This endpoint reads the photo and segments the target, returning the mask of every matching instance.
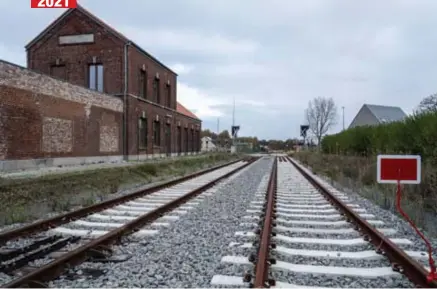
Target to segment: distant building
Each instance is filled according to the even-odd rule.
[[[213,142],[211,138],[212,137],[206,137],[206,136],[201,138],[201,151],[204,152],[216,151],[217,149],[216,145]]]
[[[348,128],[352,128],[360,126],[371,125],[378,125],[380,124],[401,121],[407,117],[404,111],[400,107],[386,106],[376,105],[364,104],[359,111]]]

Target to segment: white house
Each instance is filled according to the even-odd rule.
[[[202,137],[201,140],[201,151],[204,152],[214,151],[216,150],[216,146],[215,145],[210,137]]]

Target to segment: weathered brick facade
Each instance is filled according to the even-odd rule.
[[[134,46],[127,46],[128,52],[128,93],[132,95],[139,96],[140,94],[140,86],[139,81],[140,73],[144,67],[147,77],[147,92],[144,98],[152,102],[156,102],[153,97],[153,81],[156,76],[159,76],[159,82],[161,94],[160,105],[176,111],[176,93],[177,75],[172,71],[163,65],[152,60],[149,56],[142,53],[138,47]],[[171,94],[170,105],[168,102],[164,93],[167,87],[170,87]]]
[[[64,79],[69,82],[83,86],[88,87],[89,83],[88,65],[93,64],[103,64],[103,92],[119,96],[121,100],[126,96],[126,125],[124,126],[126,135],[126,148],[125,153],[130,155],[159,154],[200,151],[200,139],[201,121],[191,115],[177,111],[177,99],[176,95],[177,75],[170,69],[143,50],[81,7],[67,11],[27,46],[28,62],[29,68]],[[76,35],[92,35],[93,40],[86,43],[60,44],[60,37],[71,36]],[[144,115],[147,120],[147,147],[140,147],[139,122]],[[161,123],[160,142],[154,145],[153,121],[157,117]],[[153,89],[154,81],[159,86],[160,96],[158,101]],[[166,137],[167,119],[170,119],[170,141]],[[105,147],[111,147],[115,145],[108,142],[101,143]],[[182,137],[178,139],[178,124],[180,124]],[[188,130],[188,143],[184,130],[186,126]],[[145,75],[146,81],[142,83],[139,78]],[[111,130],[104,128],[107,133]],[[124,73],[127,66],[127,75]]]
[[[54,67],[63,67],[64,73],[53,76],[66,80],[71,83],[86,87],[88,86],[88,65],[95,62],[104,64],[104,92],[111,94],[121,93],[123,85],[123,41],[107,33],[104,28],[100,26],[78,10],[74,10],[64,18],[55,26],[46,33],[27,49],[27,66],[31,69],[51,76]],[[87,34],[91,32],[94,36],[94,44],[79,44],[77,45],[69,44],[59,45],[59,36]]]
[[[174,114],[169,110],[149,103],[137,97],[130,95],[128,98],[128,151],[129,155],[148,154],[161,154],[193,152],[199,151],[200,147],[196,139],[200,135],[198,122],[186,117],[182,117],[178,114]],[[148,134],[146,148],[140,148],[138,140],[139,120],[145,114]],[[153,130],[154,122],[160,122],[160,129],[161,129],[159,145],[155,145],[155,140]],[[168,140],[167,129],[167,124],[170,128],[170,143]],[[178,135],[178,129],[179,127],[181,136]],[[185,130],[186,128],[188,132],[188,138]],[[191,136],[195,134],[194,138]]]
[[[70,157],[121,155],[123,103],[121,99],[93,91],[31,71],[15,65],[0,61],[0,160]]]

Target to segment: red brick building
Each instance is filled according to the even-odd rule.
[[[122,136],[121,132],[123,115],[123,101],[118,97],[107,95],[65,82],[0,60],[0,171],[50,166],[120,160],[122,155]]]
[[[123,97],[125,105],[125,121],[123,127],[126,155],[156,154],[174,154],[182,152],[198,152],[200,148],[200,120],[187,110],[178,111],[176,95],[177,75],[169,68],[128,39],[79,5],[77,9],[69,9],[51,24],[26,46],[28,63],[28,68],[64,79],[69,82],[102,92]]]
[[[190,154],[200,151],[200,140],[201,120],[177,102],[177,74],[137,45],[90,13],[81,6],[65,12],[26,46],[28,70],[5,63],[0,63],[0,72],[9,75],[10,82],[1,86],[0,115],[0,130],[6,131],[13,136],[0,142],[0,160],[69,157],[95,157],[101,155],[123,155],[130,159],[137,159],[186,153]],[[70,125],[71,143],[63,148],[41,149],[43,135],[37,132],[43,130],[44,118],[54,114],[60,119],[73,121]],[[32,110],[36,118],[40,115],[35,134],[26,135],[15,132],[17,128],[25,125],[11,124],[12,120],[6,121],[3,111],[7,110],[10,115],[18,115],[16,108],[23,105]],[[93,137],[98,128],[105,130],[120,142],[115,150],[115,145],[103,144],[111,147],[111,151],[102,150],[102,141]],[[73,105],[63,101],[74,97],[79,90],[81,95],[81,100]],[[34,91],[50,97],[41,102],[37,97],[31,97]],[[102,111],[96,99],[100,99],[102,103],[108,102],[112,105],[101,108],[112,112]],[[23,144],[27,149],[18,150],[11,148],[12,144]],[[46,86],[44,90],[33,82],[36,78],[45,79],[39,83]],[[107,121],[118,125],[117,130],[104,126]],[[25,76],[33,75],[30,86],[26,81]],[[17,101],[17,94],[21,100],[19,104],[6,103]],[[13,85],[17,78],[22,85]],[[58,100],[61,94],[67,97],[63,100]],[[57,128],[62,121],[56,120],[58,124],[52,126]],[[16,71],[10,75],[6,72],[12,70]],[[3,100],[3,94],[8,97]]]

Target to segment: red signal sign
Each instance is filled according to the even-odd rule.
[[[378,183],[398,183],[399,180],[401,184],[419,184],[421,180],[421,157],[417,155],[377,155],[377,179]]]

